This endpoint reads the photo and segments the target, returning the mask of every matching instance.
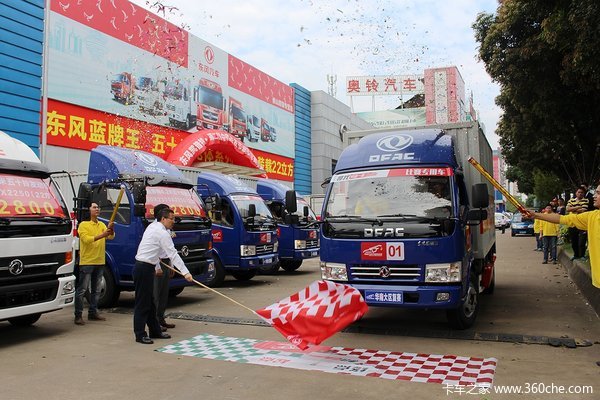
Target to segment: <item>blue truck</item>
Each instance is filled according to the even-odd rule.
[[[154,155],[141,151],[103,145],[91,150],[87,182],[81,183],[75,201],[75,209],[78,221],[84,220],[89,206],[93,201],[101,207],[99,219],[106,224],[111,217],[122,187],[125,191],[116,212],[114,221],[115,239],[106,242],[106,266],[103,272],[99,302],[99,307],[107,307],[114,304],[123,290],[130,291],[134,289],[132,272],[135,262],[135,255],[145,229],[154,219],[153,214],[154,206],[164,202],[174,211],[176,219],[173,229],[175,236],[173,240],[177,251],[196,280],[208,284],[214,280],[216,275],[212,251],[211,221],[207,214],[206,206],[195,190],[195,185],[190,181],[173,165]],[[170,280],[170,295],[177,295],[189,284],[181,277],[176,277]]]
[[[492,187],[467,161],[471,155],[490,172],[492,167],[492,151],[477,121],[406,129],[384,129],[347,133],[348,146],[341,154],[327,188],[321,219],[321,270],[323,278],[349,284],[358,289],[370,306],[446,310],[448,322],[453,328],[464,329],[473,325],[478,314],[480,292],[493,292],[495,281],[494,265],[496,253]]]
[[[280,264],[268,271],[263,272],[276,272],[279,267],[288,272],[297,270],[301,265],[304,259],[319,257],[319,244],[317,218],[307,201],[297,193],[281,183],[260,177],[257,182],[257,192],[265,201],[271,212],[276,219],[278,224],[277,233],[279,241],[279,254]]]
[[[222,284],[227,272],[239,280],[251,280],[260,269],[268,269],[279,262],[278,253],[277,224],[266,204],[253,188],[235,176],[206,171],[199,174],[197,178],[197,190],[204,199],[215,198],[215,210],[211,213],[213,221],[212,230],[214,247],[213,252],[216,276],[212,283],[214,287]]]

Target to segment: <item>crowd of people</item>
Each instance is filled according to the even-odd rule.
[[[165,313],[169,288],[169,280],[176,268],[188,282],[192,282],[193,278],[174,246],[173,239],[174,212],[165,203],[154,206],[154,221],[146,228],[136,254],[136,262],[133,273],[135,296],[133,327],[136,342],[144,344],[152,344],[154,339],[168,339],[172,337],[165,331],[176,326],[165,321]],[[80,240],[79,267],[75,300],[75,315],[74,324],[85,325],[82,315],[83,311],[83,301],[86,291],[90,290],[88,320],[97,321],[106,321],[105,317],[99,314],[97,307],[101,274],[105,265],[105,254],[106,240],[112,240],[115,236],[113,223],[109,222],[108,226],[97,219],[100,212],[98,204],[92,203],[89,208],[89,220],[81,222],[78,227],[78,233]]]
[[[594,195],[589,192],[586,186],[582,185],[575,190],[575,196],[565,204],[564,200],[559,198],[554,199],[538,212],[528,212],[530,218],[534,218],[534,231],[537,246],[534,250],[543,250],[543,263],[546,264],[550,261],[556,264],[556,247],[560,229],[559,225],[568,226],[568,234],[573,250],[572,260],[581,259],[586,261],[588,253],[591,266],[592,284],[600,289],[600,249],[598,245],[600,238],[600,184],[595,189]]]

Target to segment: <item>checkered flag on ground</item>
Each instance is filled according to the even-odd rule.
[[[328,281],[315,281],[306,288],[291,296],[263,309],[258,310],[255,312],[268,322],[293,344],[304,350],[312,344],[318,344],[360,318],[366,313],[368,307],[358,290],[350,286]]]

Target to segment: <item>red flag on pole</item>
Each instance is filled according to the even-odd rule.
[[[368,307],[358,290],[350,286],[329,281],[315,281],[306,288],[291,296],[263,309],[258,310],[255,312],[268,322],[293,344],[303,350],[312,345],[318,344],[360,318],[366,313]]]

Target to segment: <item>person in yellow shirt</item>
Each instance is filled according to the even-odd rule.
[[[544,220],[540,220],[540,236],[542,240],[543,248],[543,264],[547,264],[549,256],[554,265],[557,263],[557,240],[559,228],[559,224]],[[547,215],[554,214],[553,208],[551,204],[548,204],[544,211]]]
[[[88,313],[88,320],[104,321],[106,318],[100,315],[97,308],[100,278],[105,264],[105,245],[106,239],[110,240],[114,239],[113,222],[109,223],[108,227],[101,221],[98,220],[100,209],[97,203],[92,203],[89,209],[90,215],[90,220],[81,222],[78,227],[78,235],[80,239],[79,262],[79,273],[76,290],[75,301],[75,316],[74,323],[77,325],[85,325],[82,315],[83,311],[83,298],[87,289],[91,283],[90,294],[90,303]]]
[[[533,251],[541,251],[543,250],[542,241],[540,235],[541,224],[541,220],[536,219],[534,222],[533,228],[536,241],[536,247]]]
[[[588,231],[588,248],[590,260],[592,283],[595,287],[600,288],[600,184],[596,189],[593,197],[594,205],[597,209],[579,214],[560,215],[555,213],[551,214],[535,213],[527,212],[529,217],[554,223],[558,223],[569,226]]]

